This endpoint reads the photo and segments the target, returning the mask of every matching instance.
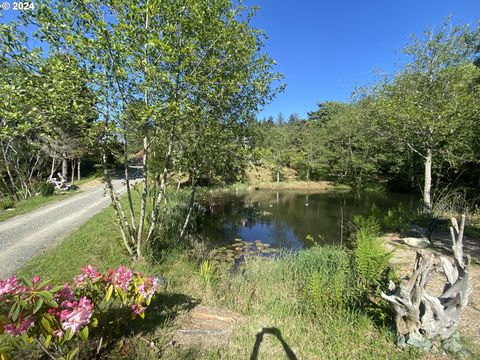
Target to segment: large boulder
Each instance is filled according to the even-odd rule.
[[[426,238],[422,237],[421,238],[411,237],[405,237],[407,238],[402,238],[402,242],[405,243],[405,244],[415,248],[421,248],[421,249],[430,247],[431,245],[430,241]]]

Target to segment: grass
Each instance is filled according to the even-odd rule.
[[[67,192],[69,193],[56,194],[49,196],[45,197],[38,195],[27,199],[23,199],[16,203],[14,208],[8,210],[0,211],[0,221],[6,220],[18,215],[24,214],[46,205],[52,203],[65,199],[77,193],[78,192]]]
[[[110,349],[110,358],[133,359],[160,358],[171,359],[245,359],[250,357],[261,328],[269,328],[270,333],[263,336],[263,341],[257,347],[259,359],[285,358],[285,351],[281,341],[289,347],[299,359],[343,359],[347,358],[370,359],[415,359],[419,355],[414,351],[398,351],[395,345],[395,335],[389,327],[376,325],[373,319],[360,309],[346,306],[349,299],[343,299],[343,292],[348,293],[355,279],[351,269],[349,252],[341,248],[331,247],[314,248],[296,254],[286,253],[279,259],[249,259],[244,269],[236,275],[230,274],[228,265],[217,265],[207,271],[202,260],[180,247],[158,252],[156,262],[139,261],[134,263],[122,249],[120,237],[111,208],[107,208],[92,218],[55,248],[31,260],[19,273],[28,276],[37,274],[58,282],[70,281],[84,265],[91,264],[101,270],[126,265],[148,274],[162,273],[168,281],[168,291],[160,297],[157,305],[148,310],[146,320],[139,323]],[[242,318],[235,327],[229,345],[216,349],[177,348],[169,345],[173,333],[178,325],[176,319],[192,301],[217,308],[224,308],[236,312]],[[314,279],[327,279],[337,278],[332,284]],[[327,293],[327,297],[314,300],[323,293]],[[343,276],[333,276],[339,272]]]
[[[8,210],[0,211],[0,221],[4,221],[13,217],[27,213],[44,206],[52,203],[66,199],[78,193],[78,191],[70,191],[52,195],[44,197],[40,195],[21,200],[15,204],[14,208]],[[92,177],[87,177],[75,183],[75,185],[80,186],[87,184],[97,178],[94,176]]]

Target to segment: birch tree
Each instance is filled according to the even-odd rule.
[[[472,30],[467,26],[453,27],[446,23],[437,31],[427,31],[423,39],[413,38],[413,43],[405,48],[405,53],[411,57],[411,61],[402,72],[396,75],[393,81],[385,83],[379,92],[378,103],[383,114],[381,118],[387,133],[392,134],[413,152],[423,159],[424,167],[423,200],[423,210],[429,214],[432,210],[432,169],[438,157],[445,156],[446,145],[455,144],[464,148],[463,154],[466,155],[473,122],[478,115],[478,106],[475,106],[477,94],[471,91],[472,83],[478,71],[472,63],[475,48],[474,44],[478,43],[480,35],[480,27]]]
[[[177,164],[182,164],[192,178],[209,170],[220,154],[226,154],[230,139],[241,140],[241,136],[229,136],[254,112],[273,95],[274,89],[270,84],[279,77],[272,72],[273,60],[260,52],[263,42],[263,34],[249,26],[253,12],[228,0],[213,0],[206,2],[197,0],[177,1],[150,0],[140,1],[73,1],[66,4],[62,1],[47,1],[40,7],[32,20],[38,24],[41,36],[78,59],[83,68],[90,72],[93,87],[99,98],[98,110],[101,114],[100,123],[103,129],[99,137],[103,151],[104,178],[116,213],[125,248],[133,257],[140,258],[144,242],[150,241],[158,225],[159,211],[162,201],[166,200],[168,176]],[[127,130],[134,127],[143,138],[141,195],[140,204],[137,209],[132,196],[128,159],[130,148]],[[128,204],[125,209],[111,183],[106,160],[109,147],[117,140],[122,142]],[[143,103],[139,106],[125,117],[131,103]],[[149,198],[152,205],[147,209]]]

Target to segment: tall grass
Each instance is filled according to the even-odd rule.
[[[151,260],[158,260],[160,254],[167,248],[174,247],[183,227],[189,211],[188,205],[190,196],[190,192],[186,190],[171,191],[168,195],[167,201],[162,203],[159,212],[158,224],[152,241],[147,244],[146,252]],[[202,228],[205,209],[197,203],[194,203],[186,231],[187,234],[198,234]]]
[[[354,250],[331,246],[315,247],[295,253],[286,253],[278,259],[258,258],[247,263],[244,272],[234,275],[223,273],[216,285],[209,301],[218,303],[242,315],[244,320],[233,336],[232,345],[222,351],[223,356],[216,357],[210,353],[203,358],[217,358],[240,359],[247,358],[253,346],[254,334],[260,327],[276,327],[299,358],[312,359],[366,358],[373,359],[400,359],[415,358],[415,351],[400,352],[395,349],[395,334],[387,327],[376,325],[370,314],[358,305],[364,293],[358,290],[358,283],[359,272],[356,268],[357,257]],[[260,359],[282,358],[285,356],[280,345],[273,341],[265,343]],[[369,274],[363,274],[367,280]]]

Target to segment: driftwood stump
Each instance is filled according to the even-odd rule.
[[[417,252],[412,276],[404,283],[397,287],[390,281],[389,295],[382,292],[381,296],[392,304],[396,313],[396,326],[400,344],[408,344],[425,348],[429,350],[433,341],[443,341],[450,338],[457,331],[461,313],[467,304],[469,295],[471,291],[469,287],[469,276],[470,256],[464,257],[462,244],[465,221],[465,215],[462,215],[460,228],[455,218],[451,219],[452,225],[450,229],[454,262],[445,257],[438,258],[432,254],[427,254],[422,251]],[[437,297],[430,295],[425,288],[433,272],[440,263],[443,268],[446,279],[442,294]]]

